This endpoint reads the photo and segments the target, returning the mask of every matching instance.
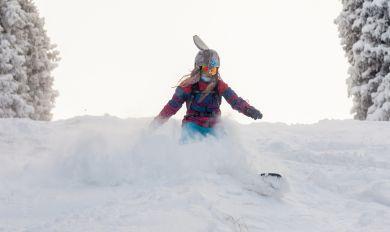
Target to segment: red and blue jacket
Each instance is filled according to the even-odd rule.
[[[165,106],[156,118],[161,122],[165,122],[181,108],[184,102],[186,101],[187,111],[182,122],[184,123],[189,122],[193,122],[203,127],[213,127],[219,120],[221,113],[220,108],[222,97],[230,104],[232,108],[246,115],[246,111],[250,106],[246,101],[239,97],[237,95],[227,84],[218,78],[218,82],[214,90],[207,95],[201,102],[197,100],[202,96],[201,92],[205,90],[209,83],[204,82],[201,80],[193,85],[185,87],[178,86],[172,98]]]

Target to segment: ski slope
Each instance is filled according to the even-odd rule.
[[[258,123],[244,125],[225,119],[220,139],[211,138],[186,144],[180,144],[180,122],[173,120],[152,133],[146,129],[151,119],[121,119],[109,116],[96,117],[84,116],[56,122],[39,122],[22,119],[0,119],[0,231],[27,231],[31,232],[54,231],[170,231],[324,231],[390,231],[390,124],[386,122],[364,122],[349,120],[326,120],[310,125],[290,125],[270,123]],[[257,171],[282,173],[286,178],[290,189],[282,195],[263,196],[253,191]]]

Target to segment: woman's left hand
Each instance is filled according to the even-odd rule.
[[[253,107],[249,107],[246,111],[246,115],[256,120],[257,119],[261,119],[263,116],[261,112]]]

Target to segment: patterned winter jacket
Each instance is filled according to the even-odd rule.
[[[189,122],[193,122],[204,127],[213,127],[219,120],[221,113],[220,108],[222,97],[230,104],[232,108],[246,115],[247,115],[246,111],[250,106],[246,101],[239,97],[237,95],[225,82],[219,79],[215,89],[210,93],[200,102],[198,101],[201,95],[201,93],[209,84],[201,80],[197,83],[191,86],[185,87],[178,86],[172,98],[165,106],[156,118],[161,122],[165,122],[181,108],[183,103],[186,101],[187,111],[182,122],[184,123]]]

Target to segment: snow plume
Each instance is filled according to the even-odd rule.
[[[199,175],[212,174],[228,175],[241,178],[247,174],[252,173],[247,161],[247,151],[242,147],[237,139],[226,135],[218,139],[213,137],[194,141],[185,144],[181,144],[180,137],[181,129],[177,122],[172,122],[159,130],[151,133],[147,129],[147,123],[136,130],[132,127],[134,123],[129,120],[128,125],[128,131],[123,130],[119,119],[77,118],[73,120],[58,122],[55,125],[66,130],[51,131],[47,128],[46,133],[37,138],[48,143],[50,147],[45,144],[41,144],[42,152],[46,159],[32,159],[19,169],[21,175],[28,179],[33,176],[31,180],[56,185],[80,185],[115,186],[126,184],[165,183],[166,181],[177,182],[199,178]],[[45,128],[49,124],[40,124]],[[25,151],[31,155],[33,151]]]
[[[61,161],[56,160],[55,170],[59,170],[58,174],[64,173],[64,178],[87,184],[106,185],[115,185],[141,183],[151,183],[171,181],[184,181],[206,173],[213,174],[232,174],[237,171],[247,171],[245,150],[227,138],[218,141],[214,138],[180,145],[180,126],[173,130],[163,130],[159,132],[149,134],[146,130],[140,130],[138,135],[132,139],[107,131],[97,131],[79,135],[70,145],[70,149],[63,154]]]

